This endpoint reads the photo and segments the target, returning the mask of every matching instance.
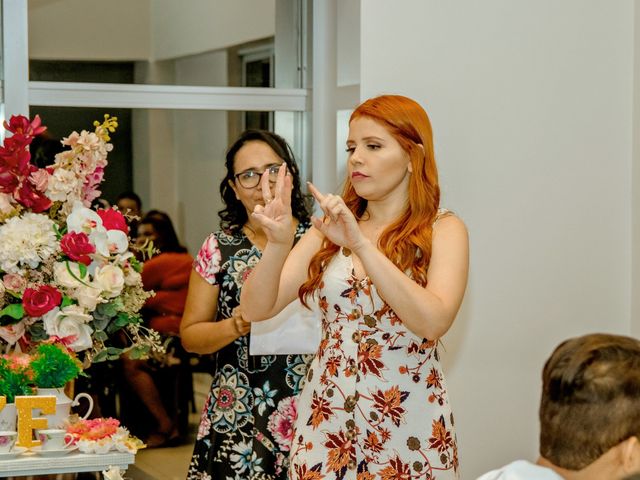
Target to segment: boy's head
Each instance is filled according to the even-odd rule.
[[[591,464],[611,449],[634,437],[640,437],[640,341],[629,337],[607,334],[591,334],[566,340],[556,348],[546,363],[543,372],[543,388],[539,413],[540,419],[540,455],[558,467],[570,470],[580,470]]]

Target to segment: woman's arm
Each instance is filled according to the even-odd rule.
[[[270,318],[279,312],[296,298],[300,285],[306,280],[308,267],[311,258],[321,245],[322,239],[320,232],[311,228],[291,250],[294,239],[294,226],[291,207],[292,179],[286,173],[284,164],[280,169],[274,190],[275,194],[272,198],[267,171],[263,174],[261,185],[265,206],[258,205],[252,215],[253,219],[260,224],[267,237],[267,243],[260,260],[243,285],[240,299],[245,320],[258,321]]]
[[[219,286],[210,284],[194,270],[192,270],[186,304],[180,327],[180,335],[183,347],[190,352],[202,354],[214,353],[249,332],[250,324],[243,320],[240,308],[235,309],[232,317],[218,321],[214,321],[217,313],[218,303]]]
[[[243,307],[243,316],[248,321],[261,321],[272,317],[297,298],[299,287],[306,281],[308,268],[311,258],[320,247],[324,236],[317,230],[312,228],[305,233],[292,250],[287,245],[267,243],[261,258],[242,287],[241,296],[241,303]]]
[[[462,301],[467,283],[469,258],[468,237],[466,228],[461,220],[451,214],[435,222],[433,229],[432,254],[427,274],[428,285],[423,288],[401,271],[370,242],[366,240],[356,246],[353,252],[361,261],[365,271],[383,299],[394,311],[407,328],[420,337],[435,340],[444,335],[453,323]]]

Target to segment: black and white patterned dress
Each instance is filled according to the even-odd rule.
[[[301,390],[311,355],[249,355],[249,334],[238,339],[217,352],[211,388],[203,409],[192,459],[189,468],[187,479],[225,480],[230,479],[287,479],[293,422],[296,416],[297,397]],[[251,270],[259,261],[261,253],[242,232],[230,235],[218,230],[206,239],[194,263],[195,270],[208,282],[219,287],[217,320],[231,317],[233,309],[239,305],[240,289]],[[300,223],[296,232],[296,242],[309,227],[309,223]]]

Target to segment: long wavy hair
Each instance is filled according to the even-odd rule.
[[[247,142],[258,141],[265,143],[285,162],[292,177],[292,194],[291,203],[293,216],[300,222],[308,222],[310,214],[308,204],[301,190],[300,173],[290,146],[281,136],[269,131],[249,129],[243,132],[237,140],[227,150],[225,161],[226,174],[220,185],[220,193],[225,206],[218,214],[220,218],[220,226],[223,231],[230,234],[236,233],[245,225],[248,220],[247,212],[241,201],[237,199],[235,193],[229,183],[235,181],[234,161],[237,153]]]
[[[382,232],[378,241],[378,247],[402,272],[408,272],[417,283],[424,286],[427,282],[427,272],[432,252],[432,226],[437,214],[440,198],[440,191],[434,153],[431,123],[426,112],[418,103],[407,97],[396,95],[384,95],[367,100],[357,107],[350,117],[350,121],[361,118],[369,118],[380,124],[392,135],[409,157],[412,168],[408,188],[408,201],[402,214]],[[307,281],[299,288],[299,297],[303,304],[307,305],[307,300],[321,285],[322,273],[340,247],[325,238],[321,249],[312,257],[309,267]],[[341,197],[359,221],[367,210],[367,200],[358,196],[349,178],[347,178]]]

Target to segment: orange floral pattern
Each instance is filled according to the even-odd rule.
[[[384,303],[368,278],[359,279],[354,276],[351,258],[340,251],[327,267],[319,294],[319,306],[323,314],[323,337],[318,351],[307,373],[307,381],[299,401],[291,455],[290,479],[295,480],[458,480],[458,456],[453,420],[447,396],[445,380],[439,363],[437,342],[419,338],[406,328],[390,307]]]

